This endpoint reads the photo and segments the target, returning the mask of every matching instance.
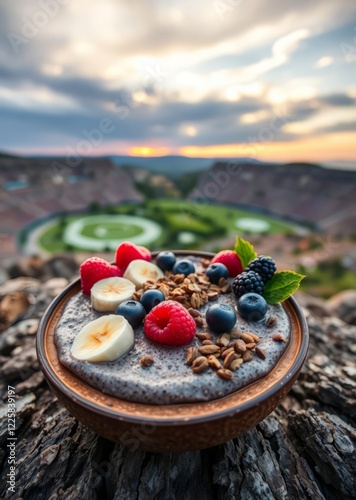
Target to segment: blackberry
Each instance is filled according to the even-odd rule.
[[[276,270],[276,266],[274,260],[269,257],[263,256],[265,255],[260,255],[251,262],[245,269],[245,271],[254,271],[260,275],[264,283],[271,279]]]
[[[253,271],[245,271],[238,275],[233,281],[232,286],[233,291],[237,298],[238,298],[247,293],[252,292],[262,295],[264,286],[264,282],[260,275]]]

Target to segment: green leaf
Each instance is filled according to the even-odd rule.
[[[272,278],[266,284],[264,288],[263,296],[268,303],[275,304],[281,302],[285,300],[291,296],[294,292],[298,290],[301,282],[305,277],[305,276],[292,271],[282,271],[274,274]]]
[[[254,259],[258,256],[252,244],[245,240],[240,237],[237,237],[236,242],[234,249],[235,253],[237,254],[240,259],[243,269]]]

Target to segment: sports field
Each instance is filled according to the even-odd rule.
[[[189,225],[184,230],[194,231],[196,228],[196,220],[200,220],[207,218],[216,221],[224,227],[227,232],[260,233],[294,233],[295,229],[293,224],[276,218],[246,210],[233,207],[211,204],[171,200],[161,200],[157,201],[152,201],[150,205],[167,211],[172,210],[175,222],[184,225]],[[250,219],[249,229],[244,222],[244,227],[238,232],[238,222],[242,219]],[[264,222],[264,230],[255,231],[256,222]],[[258,224],[259,228],[262,224]]]
[[[50,253],[69,250],[74,251],[84,250],[89,251],[99,251],[114,250],[120,242],[128,239],[139,245],[149,246],[151,249],[168,247],[183,248],[187,246],[198,248],[211,240],[231,234],[246,234],[293,233],[295,229],[292,224],[275,218],[228,206],[205,204],[175,200],[154,200],[141,205],[123,205],[111,208],[109,213],[63,216],[43,225],[43,232],[40,226],[36,231],[36,243],[39,249]],[[186,234],[191,235],[189,243]]]

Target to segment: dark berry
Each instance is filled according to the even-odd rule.
[[[133,300],[129,300],[121,303],[117,308],[115,312],[116,315],[120,315],[126,318],[126,320],[131,324],[132,328],[136,328],[141,325],[144,318],[145,318],[146,312],[144,306],[139,302]]]
[[[276,264],[272,258],[260,255],[251,262],[245,269],[246,272],[253,271],[259,274],[263,280],[264,283],[271,279],[276,270]]]
[[[207,268],[206,273],[211,283],[218,284],[220,278],[228,278],[229,272],[227,268],[224,264],[220,263],[214,263],[216,264],[212,264]]]
[[[165,298],[162,292],[158,290],[153,289],[149,290],[148,290],[143,293],[140,299],[141,304],[143,305],[147,313],[155,306],[161,302],[165,300]]]
[[[249,272],[244,272],[238,275],[233,281],[232,286],[233,291],[237,298],[238,298],[247,293],[252,292],[262,295],[264,287],[264,282],[260,275],[252,271],[247,271]]]
[[[236,314],[234,310],[231,306],[224,304],[214,304],[207,309],[206,314],[206,321],[208,326],[213,332],[218,333],[222,333],[230,330],[234,327],[236,320]]]
[[[261,295],[254,293],[247,293],[240,297],[237,302],[237,307],[238,311],[243,318],[249,321],[258,321],[264,318],[267,311],[267,303],[265,299]]]
[[[195,273],[195,267],[192,261],[188,259],[181,259],[180,261],[176,262],[176,263],[173,267],[173,273],[176,274],[183,274],[186,276],[192,273]]]
[[[163,251],[158,254],[156,258],[156,265],[163,271],[171,271],[173,267],[176,262],[176,257],[173,252],[167,251]]]

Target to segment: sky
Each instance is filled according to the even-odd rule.
[[[105,154],[150,156],[178,154],[196,157],[253,157],[261,160],[280,161],[356,162],[356,3],[348,0],[272,0],[103,0],[95,2],[80,0],[2,0],[0,7],[0,150],[24,154],[54,154],[79,156]]]

